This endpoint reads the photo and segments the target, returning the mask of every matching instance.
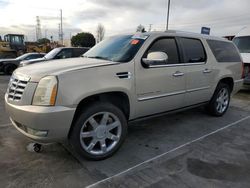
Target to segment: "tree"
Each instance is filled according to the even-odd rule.
[[[101,42],[104,38],[105,32],[105,27],[101,24],[99,23],[97,27],[97,42]]]
[[[92,47],[94,46],[96,42],[94,37],[93,34],[92,34],[88,32],[81,32],[83,33],[79,33],[71,38],[71,45],[75,47]]]
[[[145,27],[144,26],[140,24],[141,25],[137,26],[136,32],[143,32],[141,33],[146,32]]]
[[[41,38],[40,40],[39,38],[37,42],[40,44],[45,44],[50,43],[50,40],[46,38]]]

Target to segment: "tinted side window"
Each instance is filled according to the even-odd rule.
[[[56,57],[56,59],[63,59],[72,57],[72,49],[64,49],[60,52],[59,53]]]
[[[84,53],[88,51],[88,49],[80,48],[76,48],[72,50],[74,51],[73,57],[74,56],[75,57],[79,57],[84,54]]]
[[[29,55],[25,58],[23,59],[26,60],[34,59],[34,55]]]
[[[197,39],[185,38],[180,38],[181,43],[183,48],[184,54],[184,63],[189,63],[202,62],[206,61],[206,54],[203,45],[201,41]]]
[[[168,56],[168,64],[175,64],[179,63],[179,58],[177,46],[175,39],[171,38],[168,38],[164,39],[160,39],[153,43],[153,44],[147,52],[146,55],[151,52],[165,52]]]
[[[41,57],[36,54],[33,54],[28,56],[24,59],[26,60],[35,59]]]
[[[37,53],[36,58],[41,58],[45,56],[42,54],[38,54]]]
[[[234,43],[222,41],[211,40],[207,40],[207,42],[211,49],[215,57],[218,62],[240,62],[241,60],[239,53],[238,54],[236,47],[232,44]]]

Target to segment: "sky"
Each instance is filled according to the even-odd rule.
[[[39,16],[41,24],[42,36],[49,38],[51,35],[56,41],[58,38],[58,25],[60,21],[60,8],[63,12],[63,26],[64,38],[68,39],[79,32],[90,32],[95,35],[97,26],[100,23],[104,25],[106,31],[105,36],[109,36],[122,33],[128,33],[135,32],[138,25],[141,24],[148,30],[151,23],[151,30],[161,31],[165,30],[166,24],[167,8],[168,0],[71,0],[67,1],[53,0],[0,0],[0,35],[2,36],[8,33],[20,33],[25,34],[27,40],[31,41],[35,40],[36,26],[36,16]],[[221,36],[237,34],[243,27],[250,26],[250,0],[171,0],[169,29],[186,31],[200,33],[202,26],[211,27],[211,35]]]

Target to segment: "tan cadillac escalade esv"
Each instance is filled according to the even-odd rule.
[[[122,35],[108,38],[91,49],[80,58],[61,60],[29,66],[17,69],[12,75],[7,92],[5,96],[6,107],[13,125],[23,134],[39,143],[59,142],[68,140],[74,149],[81,155],[90,159],[98,160],[111,156],[120,146],[125,138],[129,121],[160,114],[175,110],[182,110],[201,105],[205,105],[209,113],[215,116],[221,116],[227,111],[231,95],[238,91],[242,85],[242,66],[240,54],[233,43],[220,38],[183,32],[170,31],[166,32],[157,32],[129,35]]]

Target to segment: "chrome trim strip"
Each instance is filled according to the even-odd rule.
[[[130,79],[132,77],[132,73],[131,72],[127,72],[127,73],[120,74],[116,74],[116,77],[121,78],[122,77],[126,77],[122,79]]]
[[[16,74],[17,73],[13,73],[13,76],[12,74],[11,79],[17,79],[22,81],[29,82],[31,78],[30,76],[29,78],[29,76],[18,73]]]
[[[205,86],[207,87],[203,87],[191,89],[186,90],[187,93],[198,91],[208,89],[211,87],[209,86]]]
[[[155,68],[166,67],[170,67],[183,66],[187,66],[198,65],[202,65],[207,63],[205,62],[198,62],[196,63],[185,63],[173,64],[159,65],[150,65],[149,68]]]
[[[168,93],[164,94],[158,95],[153,96],[145,97],[138,98],[138,101],[143,101],[159,98],[163,98],[164,97],[177,95],[186,93],[186,91],[179,91],[177,92]]]
[[[138,101],[143,101],[155,99],[160,98],[171,96],[182,94],[189,93],[202,90],[208,89],[211,87],[209,86],[205,86],[207,87],[203,87],[192,89],[175,92],[163,94],[157,95],[146,97],[144,97],[138,98]]]
[[[245,79],[241,79],[239,80],[235,80],[234,83],[243,82],[244,80]]]

